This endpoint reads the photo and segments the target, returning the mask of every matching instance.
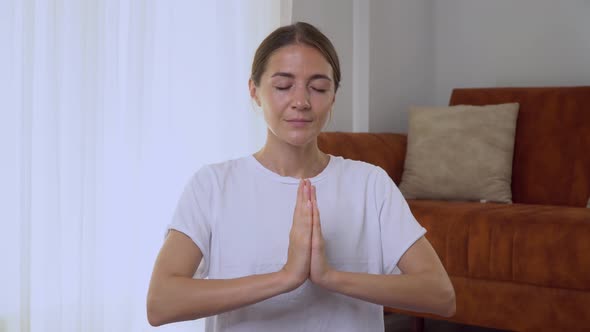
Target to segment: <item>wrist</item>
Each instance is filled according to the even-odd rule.
[[[338,283],[339,271],[332,269],[328,269],[316,283],[317,285],[321,287],[329,290],[334,291]]]
[[[286,293],[291,291],[295,289],[301,285],[305,280],[302,282],[299,281],[297,277],[288,271],[283,268],[282,269],[276,272],[277,277],[279,281],[281,289],[281,293]]]

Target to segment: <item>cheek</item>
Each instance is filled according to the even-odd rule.
[[[319,95],[312,96],[312,102],[315,107],[318,111],[325,112],[327,112],[332,108],[334,99],[334,95],[332,94],[325,94],[327,95],[317,94]]]
[[[261,101],[263,109],[267,109],[269,111],[274,112],[281,111],[288,103],[288,98],[286,93],[279,93],[267,92],[262,95],[263,99]]]

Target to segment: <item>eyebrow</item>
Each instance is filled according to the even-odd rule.
[[[277,77],[277,76],[289,78],[294,79],[295,77],[293,74],[285,72],[276,72],[270,77]],[[321,74],[315,74],[310,77],[309,81],[317,79],[325,79],[329,81],[333,81],[328,76]]]

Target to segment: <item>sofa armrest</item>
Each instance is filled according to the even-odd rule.
[[[318,138],[318,145],[321,150],[326,153],[337,156],[341,156],[348,159],[358,160],[370,163],[379,166],[385,170],[395,183],[399,185],[403,169],[406,152],[407,138],[407,134],[383,133],[362,133],[340,132],[322,132]]]

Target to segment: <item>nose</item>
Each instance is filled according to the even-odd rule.
[[[310,102],[309,99],[309,94],[306,88],[307,87],[303,87],[299,86],[294,89],[293,96],[293,108],[295,108],[301,110],[306,110],[311,108]]]

